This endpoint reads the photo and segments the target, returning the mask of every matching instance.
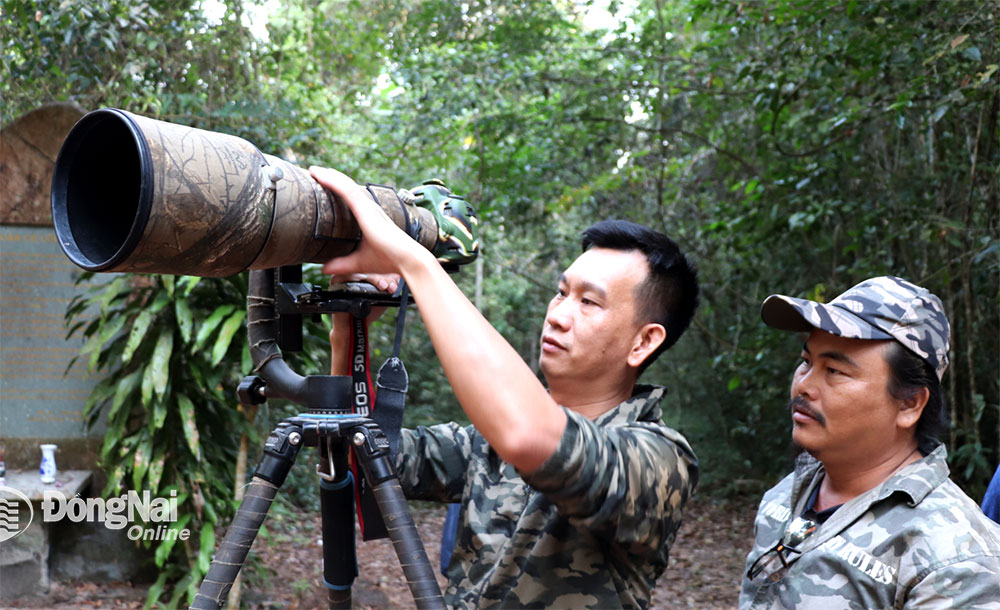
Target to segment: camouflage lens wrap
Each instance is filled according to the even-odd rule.
[[[320,263],[351,253],[360,238],[360,230],[347,203],[321,187],[307,171],[281,159],[261,152],[251,142],[234,136],[161,121],[115,109],[101,109],[85,115],[68,134],[56,162],[51,193],[54,227],[61,247],[72,262],[89,271],[155,273],[223,277],[249,269],[266,269],[309,262]],[[397,226],[408,228],[414,239],[445,262],[465,263],[474,258],[478,248],[474,215],[469,205],[446,190],[427,192],[428,202],[421,206],[398,199],[394,188],[370,184],[368,191]]]
[[[55,167],[51,195],[54,226],[61,247],[70,260],[87,271],[155,273],[223,277],[248,269],[264,269],[307,262],[319,263],[350,253],[359,239],[358,225],[346,204],[321,187],[306,170],[262,152],[242,138],[152,119],[117,109],[101,109],[88,114],[75,125],[64,142]],[[432,231],[429,242],[436,244],[436,231]]]
[[[805,332],[815,328],[843,337],[869,340],[878,339],[894,339],[932,366],[940,381],[948,365],[950,326],[939,298],[924,288],[897,277],[884,276],[868,279],[856,285],[827,304],[780,295],[770,295],[762,305],[761,314],[765,323],[778,329]]]
[[[473,261],[479,254],[478,219],[472,206],[461,197],[454,194],[439,180],[427,180],[419,187],[400,193],[406,200],[412,195],[412,203],[421,208],[429,210],[436,220],[438,228],[438,239],[432,250],[440,262],[460,265]]]

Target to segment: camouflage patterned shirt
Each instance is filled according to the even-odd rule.
[[[646,608],[655,581],[667,565],[669,548],[680,524],[682,508],[697,483],[697,460],[684,437],[661,422],[658,404],[665,392],[663,388],[637,387],[634,396],[592,421],[567,409],[567,426],[556,452],[535,472],[522,477],[512,466],[502,461],[473,427],[461,427],[454,423],[403,431],[397,463],[401,485],[409,498],[462,503],[461,523],[447,576],[446,602],[455,607],[560,608]]]
[[[761,558],[764,569],[752,581],[744,575],[739,603],[741,609],[775,608],[870,609],[882,608],[959,609],[1000,609],[1000,527],[986,519],[975,503],[949,478],[944,445],[939,445],[925,457],[900,469],[882,484],[842,505],[796,548],[801,552],[787,554],[788,568],[783,567],[773,551],[791,520],[802,513],[813,489],[821,482],[824,471],[820,462],[804,453],[797,461],[795,471],[766,493],[755,516],[755,546],[746,559],[748,568],[770,550],[770,557]]]

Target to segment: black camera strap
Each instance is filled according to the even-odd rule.
[[[409,290],[404,280],[400,280],[400,303],[397,320],[393,352],[380,368],[377,377],[376,385],[378,389],[372,417],[386,435],[390,446],[390,451],[393,456],[397,454],[401,431],[403,413],[405,405],[405,396],[408,390],[408,374],[399,355],[404,327]]]
[[[353,384],[353,391],[352,412],[362,416],[371,416],[371,379],[369,369],[368,329],[366,320],[362,317],[358,317],[351,314],[352,326],[352,354],[351,365]]]
[[[394,457],[397,453],[401,431],[405,397],[408,390],[408,376],[403,361],[399,358],[409,296],[409,289],[405,280],[400,278],[398,293],[400,301],[392,356],[379,368],[376,384],[378,389],[373,417],[386,436],[390,446],[390,452]],[[411,222],[411,215],[403,201],[393,188],[393,193],[405,219],[405,230],[412,239],[417,240],[420,229],[418,224]]]

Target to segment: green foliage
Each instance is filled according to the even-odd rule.
[[[997,258],[992,255],[998,236],[997,173],[998,161],[996,39],[990,24],[996,9],[965,11],[961,5],[892,2],[815,5],[801,4],[722,6],[700,1],[693,8],[704,13],[686,29],[700,40],[691,50],[705,67],[695,72],[702,85],[684,94],[693,109],[684,119],[700,125],[715,151],[710,158],[714,177],[688,194],[699,199],[705,221],[701,226],[703,278],[731,293],[713,295],[728,307],[707,310],[699,323],[717,337],[732,339],[726,375],[767,382],[747,386],[721,405],[729,421],[752,423],[746,409],[775,399],[772,385],[781,375],[760,370],[760,362],[791,361],[794,340],[783,339],[784,352],[768,345],[767,331],[757,322],[757,306],[769,291],[827,300],[863,278],[886,273],[911,278],[941,296],[952,321],[953,366],[945,380],[952,423],[950,442],[956,478],[975,496],[981,493],[991,470],[983,453],[997,455],[997,436],[975,449],[983,431],[996,430],[999,395],[994,363],[998,352]],[[783,417],[765,419],[782,425],[753,426],[735,448],[750,466],[745,475],[766,473],[772,437],[787,438]],[[978,393],[990,406],[988,422],[973,418]],[[968,452],[979,457],[974,465],[964,457]]]
[[[695,437],[709,488],[763,487],[787,470],[788,418],[783,406],[798,340],[762,327],[757,311],[764,297],[773,292],[828,299],[869,275],[896,274],[926,285],[944,299],[953,323],[954,366],[945,381],[953,427],[949,438],[958,480],[975,496],[980,493],[1000,448],[996,434],[1000,395],[995,368],[998,346],[998,87],[995,7],[898,2],[733,4],[696,1],[685,3],[640,2],[603,30],[586,28],[573,8],[554,3],[413,3],[402,24],[386,19],[392,61],[386,69],[396,94],[380,122],[379,150],[407,147],[422,151],[419,162],[399,161],[398,167],[439,168],[458,191],[473,194],[485,219],[482,309],[529,361],[555,276],[575,250],[574,233],[597,218],[617,215],[664,228],[698,258],[704,289],[703,305],[691,334],[646,375],[673,384],[674,421]]]
[[[85,415],[90,425],[105,417],[109,428],[100,451],[100,464],[110,473],[103,495],[118,495],[126,489],[147,490],[161,498],[178,491],[178,519],[170,529],[188,529],[195,535],[178,545],[173,537],[155,544],[154,559],[161,572],[149,600],[156,600],[170,577],[184,576],[189,584],[176,587],[175,595],[192,594],[207,568],[214,549],[214,527],[227,523],[232,514],[233,468],[241,433],[255,434],[239,407],[234,390],[245,364],[246,340],[242,333],[244,310],[233,305],[245,300],[245,275],[219,280],[183,276],[117,276],[105,287],[96,287],[72,300],[67,312],[67,325],[87,340],[79,357],[88,359],[90,370],[105,373],[85,405]],[[84,273],[80,283],[92,275]]]
[[[983,432],[997,429],[1000,390],[995,373],[998,342],[997,68],[995,9],[904,2],[725,4],[640,2],[603,30],[586,28],[574,8],[554,3],[454,4],[428,1],[385,16],[378,28],[390,58],[384,72],[392,97],[358,110],[378,109],[373,150],[420,150],[419,159],[398,158],[387,164],[375,153],[365,159],[392,176],[410,168],[442,172],[452,187],[476,199],[485,222],[481,308],[530,362],[534,361],[541,316],[558,271],[574,255],[576,232],[599,217],[622,216],[664,228],[698,259],[705,290],[702,309],[689,336],[646,375],[674,386],[672,420],[695,437],[709,488],[763,487],[787,470],[788,422],[784,398],[798,346],[795,338],[763,328],[757,312],[762,299],[773,292],[828,299],[867,276],[894,273],[924,284],[944,298],[953,323],[954,366],[945,381],[953,425],[950,441],[958,480],[976,496],[1000,450],[996,435],[976,446]],[[985,406],[976,420],[976,395]]]

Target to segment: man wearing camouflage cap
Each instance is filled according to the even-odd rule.
[[[985,518],[978,506],[949,479],[945,447],[935,438],[945,422],[940,382],[948,364],[949,324],[939,299],[925,289],[895,277],[876,277],[860,283],[827,304],[779,295],[768,296],[762,307],[763,322],[778,329],[807,333],[800,362],[792,380],[790,405],[793,442],[805,451],[797,458],[794,472],[765,494],[754,522],[755,544],[749,555],[740,593],[740,608],[1000,608],[1000,527]]]

